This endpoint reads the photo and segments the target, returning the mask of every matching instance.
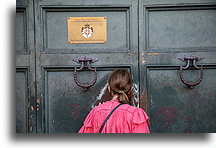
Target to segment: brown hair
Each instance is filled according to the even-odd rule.
[[[112,72],[109,78],[108,83],[110,87],[110,94],[113,95],[118,95],[118,96],[117,100],[122,103],[126,103],[131,105],[132,104],[132,100],[133,96],[132,89],[133,84],[132,81],[132,77],[130,73],[126,70],[123,69],[119,69]]]

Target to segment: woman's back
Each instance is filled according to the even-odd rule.
[[[115,110],[106,123],[102,131],[102,133],[149,133],[148,124],[149,126],[149,118],[143,110],[139,108],[126,104],[123,104]],[[119,103],[120,102],[116,100],[112,100],[104,103],[94,108],[89,114],[85,120],[84,123],[83,127],[80,129],[79,133],[98,133],[100,129],[101,126],[108,115]]]

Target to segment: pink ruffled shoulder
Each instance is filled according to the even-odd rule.
[[[95,110],[95,108],[91,110],[91,111],[86,118],[84,122],[84,126],[87,127],[93,127],[93,123],[92,118],[94,114]]]
[[[143,109],[137,108],[136,108],[133,114],[133,120],[132,120],[134,124],[140,124],[145,122],[149,125],[150,125],[149,118],[146,113],[145,113]]]

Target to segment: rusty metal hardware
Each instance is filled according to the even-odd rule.
[[[180,78],[183,83],[191,88],[194,88],[194,86],[199,84],[203,79],[203,68],[202,64],[199,68],[196,64],[196,61],[202,60],[204,57],[194,55],[190,55],[188,56],[184,56],[180,58],[177,58],[180,60],[187,63],[186,66],[180,66]],[[184,80],[183,75],[183,70],[185,70],[189,68],[191,61],[192,63],[195,68],[200,70],[200,77],[197,81],[193,82],[191,82]]]
[[[97,75],[96,66],[95,68],[91,68],[90,64],[98,61],[98,59],[97,58],[86,56],[83,56],[73,59],[73,61],[79,63],[77,64],[81,64],[81,67],[79,68],[75,67],[74,70],[74,80],[77,85],[83,88],[85,89],[83,90],[86,90],[95,84],[97,80]],[[94,80],[89,84],[90,83],[86,83],[82,84],[78,82],[77,77],[77,71],[80,71],[85,67],[87,66],[88,69],[92,71],[94,71]]]

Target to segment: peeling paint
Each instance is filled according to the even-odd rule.
[[[40,99],[37,99],[37,103],[40,104]]]
[[[78,104],[72,104],[71,107],[71,112],[69,113],[70,117],[75,118],[73,119],[78,119],[79,117],[79,108],[80,108],[82,107]]]
[[[177,112],[177,108],[174,106],[169,106],[162,108],[158,109],[156,113],[152,113],[152,116],[155,118],[157,118],[157,121],[163,123],[161,128],[169,128],[177,117],[178,117],[179,113]]]
[[[147,97],[147,91],[144,91],[140,97],[141,97],[140,102],[140,107],[146,112],[148,112]]]
[[[158,53],[148,53],[148,55],[158,55]]]
[[[37,101],[37,105],[36,110],[38,113],[39,109],[40,105],[39,105],[40,103],[40,99],[38,97]]]
[[[32,132],[32,126],[29,126],[29,131]]]
[[[143,57],[142,56],[141,60],[144,65],[146,62],[145,58]]]

